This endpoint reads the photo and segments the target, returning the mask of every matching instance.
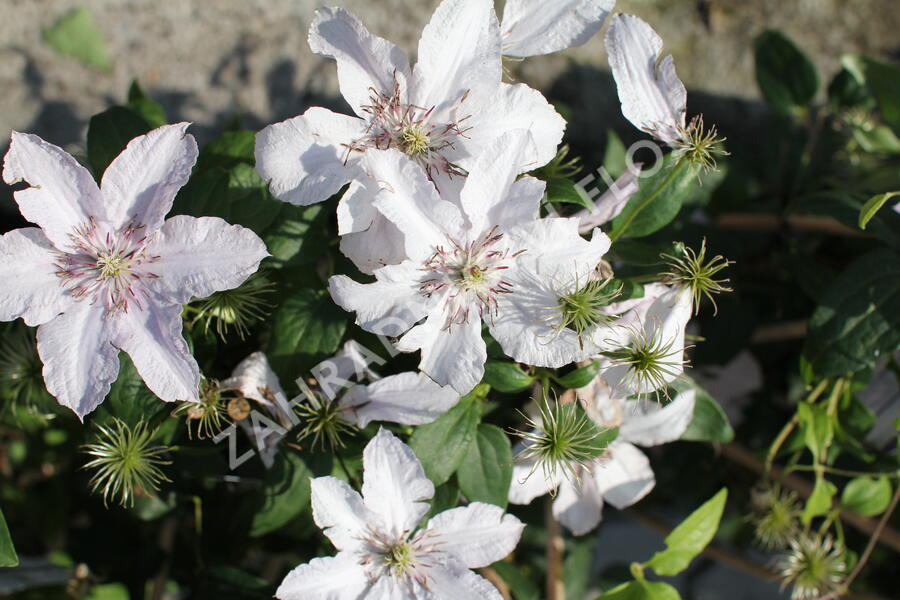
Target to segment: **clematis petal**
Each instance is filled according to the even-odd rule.
[[[443,306],[439,306],[428,318],[425,322],[411,329],[396,345],[402,351],[413,351],[421,348],[421,357],[419,368],[441,386],[449,385],[460,394],[467,394],[478,384],[483,376],[486,357],[486,346],[481,334],[481,319],[471,314],[466,322],[446,328],[447,316]]]
[[[404,236],[397,226],[377,211],[368,228],[363,231],[341,235],[339,247],[341,252],[363,273],[371,275],[379,268],[390,265],[396,265],[404,261],[407,257]]]
[[[685,128],[686,105],[686,89],[676,74],[672,55],[659,59],[664,42],[647,23],[635,16],[621,14],[613,17],[605,39],[610,65],[616,84],[623,115],[636,127],[670,145],[680,139],[680,130]]]
[[[348,146],[365,134],[365,122],[357,118],[338,114],[320,107],[312,107],[302,115],[266,127],[257,134],[255,146],[255,162],[257,171],[269,183],[272,194],[283,201],[302,206],[321,202],[340,191],[343,186],[360,174],[357,164],[357,155],[349,150]]]
[[[231,377],[221,382],[223,387],[238,389],[244,397],[252,399],[267,406],[271,404],[261,391],[267,388],[274,394],[284,394],[283,389],[265,354],[258,351],[249,355],[236,366],[232,373]]]
[[[365,447],[363,454],[364,477],[362,492],[366,507],[382,518],[385,529],[389,535],[397,537],[412,531],[429,509],[429,501],[434,495],[434,485],[426,476],[419,460],[410,448],[385,429],[380,428],[378,433]]]
[[[143,307],[133,307],[126,313],[120,315],[120,330],[114,341],[115,345],[129,354],[138,372],[151,391],[164,401],[199,401],[200,374],[198,365],[190,352],[186,341],[182,336],[181,305],[158,305],[153,302],[146,302]]]
[[[399,423],[407,425],[418,425],[431,422],[454,406],[459,401],[459,394],[450,388],[443,388],[427,377],[419,373],[406,372],[388,377],[367,385],[355,385],[340,400],[341,410],[361,428],[366,427],[371,421],[381,421]]]
[[[380,526],[378,517],[371,512],[364,503],[362,497],[345,482],[334,477],[328,476],[311,479],[311,501],[314,521],[339,551],[356,549],[370,533],[370,528]]]
[[[40,227],[56,248],[66,250],[74,247],[70,235],[75,227],[86,224],[90,218],[105,219],[105,210],[99,189],[88,171],[65,151],[35,135],[13,132],[10,148],[4,159],[3,178],[6,183],[12,185],[22,180],[32,187],[13,193],[23,217]]]
[[[431,518],[426,526],[431,540],[445,552],[452,555],[462,564],[469,568],[478,568],[487,566],[509,555],[517,545],[525,525],[511,514],[504,514],[504,510],[495,505],[479,502],[473,502],[466,506],[447,510]]]
[[[630,168],[610,185],[609,189],[598,198],[590,209],[584,209],[575,215],[581,220],[579,230],[582,234],[586,234],[595,228],[611,221],[620,214],[639,187],[640,165],[635,165],[634,169]]]
[[[503,597],[492,584],[485,579],[469,570],[461,567],[454,568],[450,566],[438,566],[428,570],[430,587],[434,590],[435,594],[429,597],[458,600],[502,600]],[[396,600],[406,600],[409,596],[402,596]]]
[[[542,185],[522,182],[534,182],[533,177],[515,181],[526,156],[534,154],[535,150],[531,135],[527,130],[521,129],[505,133],[494,140],[483,153],[470,164],[468,177],[460,195],[460,203],[473,231],[482,232],[495,225],[504,229],[533,221],[537,217],[544,190]],[[513,187],[516,191],[515,202],[510,198]]]
[[[396,265],[389,265],[376,270],[378,281],[368,284],[360,284],[343,275],[337,275],[329,278],[329,291],[334,301],[347,311],[356,312],[356,323],[366,331],[389,336],[398,336],[403,334],[414,324],[427,314],[428,308],[418,291],[422,274],[416,264],[409,261]]]
[[[110,164],[104,173],[101,185],[101,192],[107,213],[106,217],[112,226],[117,228],[133,220],[135,225],[143,227],[142,235],[150,236],[160,228],[173,203],[176,193],[188,180],[198,155],[198,148],[193,136],[185,133],[190,123],[180,123],[160,127],[130,141],[126,147]]]
[[[293,569],[285,578],[277,589],[275,596],[278,600],[359,600],[370,584],[364,568],[351,553],[341,552],[334,557],[316,558]]]
[[[418,47],[418,61],[413,70],[413,84],[411,88],[411,103],[426,108],[434,108],[436,114],[443,113],[465,97],[477,101],[490,101],[502,79],[502,65],[499,27],[492,0],[443,0],[424,29]]]
[[[55,248],[39,228],[21,228],[9,232],[0,237],[0,279],[15,284],[4,286],[0,293],[0,321],[9,321],[22,317],[27,325],[36,326],[51,320],[74,302],[71,296],[64,292],[55,262],[59,258]]]
[[[460,141],[457,148],[447,152],[448,159],[466,169],[470,169],[477,157],[482,156],[491,142],[506,132],[526,128],[532,135],[534,146],[521,157],[517,172],[522,173],[533,170],[548,163],[556,154],[567,124],[541,93],[523,84],[510,84],[502,83],[497,91],[475,111],[465,123],[472,128],[465,139]]]
[[[516,460],[513,465],[512,478],[508,495],[509,502],[522,505],[530,504],[534,499],[547,494],[556,489],[563,480],[562,470],[557,469],[551,478],[545,477],[543,470],[536,463],[536,459]]]
[[[542,0],[506,0],[501,23],[504,55],[521,58],[552,53],[584,44],[599,31],[615,4],[615,0],[558,0],[550,4]]]
[[[262,259],[268,256],[264,243],[253,231],[238,225],[231,225],[217,217],[194,217],[179,215],[166,220],[156,237],[148,246],[148,253],[160,257],[148,267],[157,278],[148,280],[149,285],[171,303],[186,304],[192,297],[201,298],[206,297],[217,291],[232,289],[237,287],[256,271]]]
[[[118,374],[119,365],[118,350],[111,343],[118,333],[119,321],[115,318],[107,318],[107,311],[99,305],[93,305],[85,301],[75,303],[59,316],[39,326],[37,332],[37,349],[43,364],[43,377],[48,390],[62,405],[71,408],[81,421],[104,400]]]
[[[390,42],[370,33],[355,15],[341,8],[318,8],[309,32],[309,45],[314,53],[336,59],[340,91],[356,114],[365,119],[369,116],[362,107],[368,105],[371,93],[393,93],[395,80],[403,89],[410,75],[410,69],[408,59],[402,50]]]
[[[679,439],[693,419],[696,391],[691,389],[681,392],[670,402],[664,405],[649,399],[628,400],[623,403],[624,420],[619,429],[619,438],[645,447],[658,445]]]
[[[647,458],[641,451],[634,446],[626,442],[617,440],[610,444],[607,455],[601,458],[598,462],[593,471],[597,487],[606,502],[617,508],[622,509],[639,501],[651,491],[655,485],[655,477]]]
[[[583,535],[593,530],[600,522],[602,515],[603,499],[591,474],[582,472],[580,482],[565,480],[561,483],[552,507],[554,516],[570,531],[577,536]]]

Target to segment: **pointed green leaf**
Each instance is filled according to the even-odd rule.
[[[843,507],[864,516],[874,516],[883,513],[891,502],[892,488],[889,479],[883,476],[878,478],[866,477],[858,477],[850,481],[843,490],[841,501]]]
[[[151,128],[144,119],[128,108],[116,106],[94,116],[90,120],[87,135],[87,149],[88,161],[95,178],[99,182],[108,165],[121,153],[132,139],[148,132]]]
[[[2,510],[0,510],[0,567],[13,567],[19,565],[19,560],[12,541]]]
[[[868,200],[860,212],[859,219],[859,225],[860,229],[865,229],[868,223],[879,209],[890,199],[900,195],[900,191],[895,191],[877,195]]]
[[[310,498],[310,479],[314,474],[301,457],[295,451],[286,451],[276,455],[273,467],[267,470],[264,479],[262,505],[254,512],[249,533],[252,537],[262,536],[285,525],[309,506]]]
[[[480,501],[506,508],[509,488],[512,476],[512,454],[510,440],[500,427],[488,424],[480,424],[478,428],[474,443],[469,444],[468,451],[459,466],[457,472],[460,489],[469,501]]]
[[[473,392],[461,398],[456,406],[432,423],[417,426],[408,443],[421,462],[426,474],[436,486],[446,482],[457,470],[475,439],[480,418],[480,410]]]
[[[731,441],[734,437],[734,431],[731,426],[726,415],[716,400],[712,397],[692,379],[684,375],[671,386],[680,392],[689,389],[694,389],[696,393],[694,409],[692,420],[682,435],[680,439],[690,441],[700,441],[726,443]]]
[[[827,514],[831,509],[834,497],[837,492],[836,486],[822,476],[818,475],[812,492],[807,501],[801,518],[804,524],[808,524],[813,518]]]
[[[668,576],[676,575],[685,569],[696,556],[700,554],[713,538],[718,528],[725,506],[728,492],[726,488],[722,488],[715,496],[703,504],[672,531],[665,539],[666,549],[655,554],[646,564],[658,574]]]
[[[518,365],[510,363],[495,361],[488,361],[485,365],[485,372],[483,381],[499,392],[506,393],[515,393],[529,388],[534,381],[534,377],[524,372]]]
[[[563,376],[557,377],[556,380],[559,385],[567,389],[577,389],[586,386],[596,377],[600,370],[600,362],[592,362],[584,367],[580,367]]]
[[[677,590],[669,584],[662,582],[654,582],[643,580],[636,580],[621,585],[601,595],[597,600],[682,600]]]
[[[166,124],[167,120],[165,112],[161,105],[147,96],[136,80],[134,80],[129,89],[127,107],[146,121],[151,128],[156,128]]]
[[[83,7],[79,7],[61,17],[52,25],[43,30],[43,39],[58,52],[75,59],[88,66],[107,71],[112,67],[106,48],[102,33],[97,27],[90,12]]]
[[[834,430],[831,417],[827,413],[827,407],[823,405],[813,405],[806,403],[800,403],[797,408],[800,427],[803,433],[806,446],[812,452],[813,456],[821,460],[826,450],[830,445],[834,436]]]
[[[786,37],[777,31],[767,30],[758,36],[754,41],[756,79],[762,94],[771,106],[784,112],[788,112],[793,109],[806,107],[813,99],[818,89],[819,83],[818,76],[814,66],[805,54]]]
[[[508,585],[513,596],[514,600],[541,600],[541,593],[534,581],[518,566],[510,562],[500,561],[491,566],[497,573]]]
[[[301,288],[285,299],[273,316],[272,331],[268,347],[268,355],[274,369],[286,380],[292,381],[303,374],[318,362],[337,351],[343,338],[347,325],[347,314],[334,304],[326,290]]]

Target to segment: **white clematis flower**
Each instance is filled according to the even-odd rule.
[[[313,372],[318,378],[320,398],[316,402],[333,404],[329,412],[332,417],[359,428],[363,428],[373,421],[391,422],[406,425],[418,425],[432,422],[455,405],[460,395],[448,387],[442,388],[421,373],[406,372],[382,378],[370,370],[359,345],[353,341],[348,341],[338,354],[314,367]],[[230,378],[222,382],[223,387],[239,390],[243,397],[251,399],[264,408],[273,421],[286,433],[298,421],[277,376],[264,353],[254,352],[237,365]],[[285,435],[274,430],[261,437],[255,436],[253,419],[245,419],[238,422],[251,439],[261,443],[258,449],[265,466],[271,466],[278,445]],[[353,378],[374,380],[367,384],[354,382]]]
[[[615,0],[559,0],[549,3],[544,0],[506,0],[500,27],[503,41],[503,55],[521,58],[552,53],[584,44],[599,31],[615,4]]]
[[[306,205],[325,200],[348,183],[354,182],[338,209],[340,236],[386,227],[372,205],[366,173],[372,171],[362,158],[386,149],[396,149],[423,168],[435,185],[450,186],[449,178],[466,173],[478,155],[504,132],[522,127],[530,130],[535,140],[528,154],[523,154],[515,168],[517,174],[539,167],[553,158],[566,124],[540,93],[522,84],[502,84],[501,46],[499,28],[491,0],[443,0],[423,33],[418,48],[418,63],[412,68],[404,52],[389,42],[371,34],[355,16],[340,8],[320,8],[310,30],[309,41],[313,52],[336,59],[341,92],[357,116],[340,115],[322,108],[312,108],[302,115],[263,129],[256,138],[256,167],[276,197],[293,204]]]
[[[252,231],[217,218],[177,216],[164,220],[178,190],[187,180],[198,155],[194,137],[185,134],[188,123],[164,126],[132,140],[108,167],[99,188],[89,173],[66,152],[34,135],[14,133],[4,164],[3,179],[10,184],[25,182],[31,187],[14,193],[23,216],[40,227],[14,230],[0,238],[0,271],[11,284],[0,293],[0,320],[23,318],[27,325],[38,326],[37,345],[44,366],[43,375],[49,392],[82,419],[102,402],[118,372],[118,350],[127,352],[149,389],[164,401],[198,401],[199,370],[182,335],[181,306],[194,298],[237,287],[254,272],[267,253],[263,242]]]
[[[517,545],[524,525],[512,515],[505,515],[499,507],[478,502],[445,511],[431,518],[423,529],[417,529],[418,524],[428,511],[434,488],[411,449],[382,428],[365,449],[363,456],[364,478],[361,496],[345,482],[333,477],[321,477],[312,480],[312,504],[314,520],[339,551],[335,557],[318,558],[299,566],[289,573],[276,592],[278,600],[355,600],[359,598],[389,598],[395,600],[417,600],[426,598],[462,600],[499,600],[503,597],[491,584],[470,570],[490,565],[508,555]]]
[[[369,331],[387,336],[403,336],[396,345],[402,351],[422,350],[420,369],[441,385],[450,385],[461,394],[469,392],[482,378],[487,349],[480,333],[483,320],[502,345],[509,346],[517,334],[518,321],[500,320],[508,306],[508,299],[522,292],[512,283],[519,280],[524,255],[538,257],[548,265],[561,265],[568,261],[580,264],[595,263],[609,245],[602,234],[589,242],[577,235],[578,219],[536,219],[545,184],[529,176],[516,180],[516,166],[529,146],[527,131],[506,133],[473,165],[456,204],[440,198],[420,167],[408,161],[398,151],[379,153],[386,172],[397,173],[392,188],[383,190],[374,201],[377,208],[404,233],[406,260],[400,264],[381,267],[375,271],[377,282],[361,285],[344,276],[333,276],[328,284],[334,300],[345,309],[357,312],[357,324]]]
[[[609,388],[602,379],[598,378],[588,386],[577,391],[579,399],[590,417],[603,428],[619,427],[618,438],[609,445],[604,455],[587,464],[572,465],[578,479],[566,478],[564,470],[558,469],[549,477],[544,477],[539,469],[535,468],[534,459],[516,462],[513,467],[512,481],[508,496],[511,503],[528,504],[536,498],[557,489],[552,508],[554,516],[575,535],[583,535],[594,529],[601,520],[603,504],[609,504],[618,509],[623,509],[639,501],[651,491],[655,484],[655,477],[647,457],[637,446],[651,447],[679,439],[692,420],[696,393],[692,389],[681,393],[665,406],[651,400],[631,400],[610,396]]]

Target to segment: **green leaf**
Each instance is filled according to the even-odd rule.
[[[436,487],[434,496],[432,499],[429,511],[423,519],[423,525],[430,518],[445,511],[459,506],[460,487],[455,479],[452,478],[443,484]]]
[[[104,422],[112,418],[117,418],[132,428],[142,421],[146,423],[163,410],[170,411],[171,407],[160,401],[158,397],[148,389],[129,356],[123,352],[119,352],[119,359],[120,364],[118,377],[110,387],[110,391],[105,400],[98,409],[95,417],[98,422]]]
[[[330,240],[334,238],[329,230],[328,223],[329,212],[323,209],[322,204],[303,207],[285,204],[272,226],[268,228],[262,237],[271,255],[268,265],[281,266],[307,264],[316,261],[327,252]]]
[[[607,131],[607,141],[602,165],[611,178],[615,179],[624,174],[627,168],[627,151],[625,146],[618,135],[611,129]]]
[[[521,568],[510,562],[501,561],[493,564],[492,567],[497,573],[508,585],[513,596],[514,600],[541,600],[541,593],[537,586],[529,576],[523,572]]]
[[[620,585],[602,595],[596,600],[682,600],[677,590],[669,584],[662,582],[654,582],[643,580],[636,580]]]
[[[809,324],[809,331],[803,353],[817,374],[823,377],[840,376],[873,367],[880,358],[897,350],[900,345],[900,256],[891,250],[879,249],[865,255],[853,263],[833,281],[824,294],[820,304],[813,314]]]
[[[696,390],[694,410],[692,420],[680,438],[681,440],[726,443],[731,441],[734,437],[734,431],[731,426],[726,415],[718,403],[702,388],[691,378],[684,376],[671,386],[680,392],[690,389]]]
[[[282,527],[308,507],[310,500],[310,478],[314,474],[296,452],[283,452],[276,455],[274,466],[267,470],[264,478],[263,499],[262,505],[253,515],[249,534],[253,537],[258,537]]]
[[[860,212],[859,219],[859,227],[864,230],[869,222],[875,214],[886,202],[892,198],[900,195],[900,191],[894,191],[881,194],[874,196],[867,201]]]
[[[547,182],[546,192],[547,201],[551,203],[574,204],[586,208],[592,208],[593,202],[584,189],[568,179],[554,178]]]
[[[827,514],[831,509],[834,497],[837,492],[836,486],[822,476],[817,475],[813,490],[806,503],[801,519],[804,524],[808,525],[813,518]]]
[[[87,149],[88,161],[95,178],[99,182],[108,165],[120,154],[131,140],[148,132],[151,128],[143,118],[128,108],[116,106],[94,116],[90,120],[87,135]]]
[[[167,118],[163,107],[158,103],[147,96],[136,80],[131,83],[128,93],[128,101],[126,107],[142,118],[152,128],[157,128],[167,123]]]
[[[683,203],[693,195],[707,192],[700,189],[696,168],[687,161],[677,161],[670,154],[664,157],[662,166],[653,175],[640,179],[638,191],[631,197],[623,210],[613,221],[609,236],[613,240],[623,237],[643,237],[655,232],[671,222],[677,215]]]
[[[274,369],[292,380],[302,375],[326,355],[332,354],[338,350],[347,326],[347,314],[333,303],[327,291],[318,289],[302,288],[286,298],[273,316],[272,333],[268,348],[268,355]]]
[[[900,67],[857,55],[845,55],[842,59],[843,66],[855,76],[859,82],[863,82],[875,100],[877,104],[885,123],[893,130],[895,134],[900,135]]]
[[[484,502],[506,508],[509,488],[512,476],[512,453],[510,440],[502,429],[494,425],[480,424],[477,429],[477,433],[474,442],[469,445],[468,450],[457,470],[457,478],[461,490],[468,500]]]
[[[815,68],[806,55],[786,37],[777,31],[767,30],[754,39],[754,48],[756,79],[762,94],[770,105],[783,112],[789,112],[793,109],[806,107],[813,99],[818,89],[819,81]]]
[[[129,600],[130,596],[126,586],[119,583],[109,583],[94,586],[86,596],[83,596],[83,600]]]
[[[0,510],[0,567],[13,567],[19,565],[19,560],[12,541],[2,510]]]
[[[850,481],[843,490],[841,500],[843,507],[864,516],[874,516],[883,513],[891,502],[892,490],[891,483],[887,477],[882,476],[877,478],[867,477],[858,477]]]
[[[52,25],[42,30],[44,41],[61,54],[75,59],[88,66],[107,71],[112,67],[101,31],[97,27],[90,12],[83,7],[79,7],[61,17]]]
[[[700,554],[713,538],[718,528],[726,503],[728,492],[727,488],[722,488],[715,496],[702,505],[672,531],[665,539],[666,549],[655,554],[646,564],[658,574],[668,576],[676,575],[685,569],[696,556]]]
[[[589,582],[591,578],[591,568],[597,541],[590,536],[576,538],[567,543],[565,559],[563,566],[563,579],[565,586],[566,600],[583,600],[586,595]]]
[[[495,361],[488,361],[485,365],[485,371],[483,381],[491,386],[491,388],[503,393],[515,393],[529,388],[534,381],[534,377],[525,373],[517,364]]]
[[[858,227],[860,214],[869,196],[844,190],[831,190],[802,196],[791,201],[787,210],[791,214],[813,214],[831,216],[849,227],[854,228]],[[900,248],[900,215],[891,209],[874,213],[867,224],[867,231],[896,249]]]
[[[865,104],[871,99],[864,85],[847,68],[842,68],[834,77],[828,87],[828,94],[829,102],[834,110],[850,108]]]
[[[217,167],[227,170],[242,164],[254,165],[255,161],[254,149],[255,145],[255,132],[248,130],[230,130],[222,133],[203,148],[198,159],[197,170],[205,170]]]
[[[556,378],[557,383],[561,386],[567,389],[575,389],[584,387],[590,383],[596,377],[600,370],[600,362],[592,362],[584,367],[578,368],[562,376]]]
[[[824,454],[830,446],[834,436],[834,430],[832,420],[827,411],[827,406],[820,404],[811,405],[802,401],[797,408],[800,428],[803,433],[806,446],[818,460],[824,459]]]
[[[408,443],[421,462],[426,474],[436,486],[443,484],[455,473],[469,451],[469,447],[475,439],[480,418],[480,410],[474,395],[471,393],[462,397],[457,405],[434,422],[416,427]]]

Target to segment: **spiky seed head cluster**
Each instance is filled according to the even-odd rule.
[[[715,126],[705,129],[702,115],[696,115],[686,128],[682,130],[680,139],[673,143],[673,157],[679,161],[685,160],[699,168],[701,172],[717,169],[716,156],[726,156],[730,154],[720,146],[727,138],[719,137]]]
[[[97,469],[90,480],[91,492],[102,494],[105,506],[111,499],[122,506],[133,506],[136,495],[158,491],[161,482],[170,481],[159,468],[170,463],[160,457],[172,449],[166,446],[155,444],[153,440],[155,433],[142,421],[132,427],[117,418],[110,423],[98,425],[98,430],[92,442],[84,446],[85,452],[94,458],[84,465],[84,469]]]
[[[703,296],[707,297],[712,303],[714,307],[714,314],[717,313],[717,306],[714,298],[715,294],[734,291],[729,287],[723,284],[729,283],[729,278],[719,279],[715,278],[721,271],[734,263],[719,255],[707,260],[706,255],[707,250],[705,237],[698,252],[680,242],[676,246],[675,254],[662,254],[661,258],[665,261],[670,270],[662,275],[662,281],[669,283],[673,283],[690,289],[692,295],[695,316],[698,312],[700,302]]]
[[[662,327],[638,327],[630,326],[630,343],[616,350],[606,352],[602,354],[612,360],[611,366],[623,366],[627,369],[621,381],[622,385],[629,389],[640,390],[652,390],[658,400],[661,393],[668,398],[668,385],[680,374],[687,362],[682,356],[685,349],[676,337],[664,339]]]
[[[322,397],[313,391],[306,401],[300,404],[296,409],[297,414],[305,421],[297,436],[297,440],[300,441],[312,437],[311,445],[313,449],[323,450],[327,447],[331,451],[345,446],[344,438],[355,434],[359,430],[356,425],[345,420],[340,406],[337,401]]]
[[[566,144],[561,146],[556,155],[551,161],[533,172],[534,176],[542,180],[547,181],[555,179],[571,179],[582,170],[579,157],[568,158],[570,147]]]
[[[782,589],[788,586],[792,586],[791,600],[811,600],[840,592],[848,573],[848,562],[844,548],[830,537],[813,534],[803,534],[790,541],[790,547],[787,553],[778,560],[777,567],[779,576],[782,581]]]
[[[234,390],[223,388],[218,380],[203,377],[201,381],[199,402],[185,402],[179,405],[173,412],[173,416],[184,416],[190,438],[195,433],[198,439],[213,437],[222,430],[223,417],[227,414],[227,400],[225,394]]]
[[[752,518],[755,528],[755,535],[757,540],[762,547],[769,550],[787,548],[790,544],[799,534],[799,520],[802,513],[802,508],[796,496],[793,492],[768,487],[753,490],[751,497],[753,514]]]
[[[559,304],[556,308],[561,317],[556,329],[560,331],[566,328],[573,330],[577,335],[580,346],[584,347],[583,336],[599,326],[613,321],[617,318],[603,309],[611,303],[620,295],[624,284],[608,278],[599,280],[592,280],[582,287],[577,284],[574,291],[560,295]]]
[[[266,317],[273,305],[265,298],[274,291],[276,285],[267,279],[264,273],[256,272],[237,288],[215,292],[201,302],[191,323],[192,326],[202,322],[204,333],[208,332],[211,324],[215,321],[215,331],[223,342],[232,326],[242,341],[248,335],[250,326]]]
[[[606,430],[602,429],[589,419],[578,403],[561,404],[555,400],[546,399],[538,403],[540,415],[536,418],[525,417],[527,426],[525,430],[513,430],[514,434],[523,439],[524,447],[516,458],[520,460],[535,460],[535,465],[529,477],[539,468],[546,479],[555,479],[560,472],[568,479],[577,483],[580,479],[580,472],[588,468],[588,464],[606,453],[608,442],[603,435]]]
[[[51,400],[42,377],[42,365],[37,349],[34,331],[18,323],[3,328],[0,340],[0,391],[14,404],[21,404],[28,408],[43,408],[41,400]]]

